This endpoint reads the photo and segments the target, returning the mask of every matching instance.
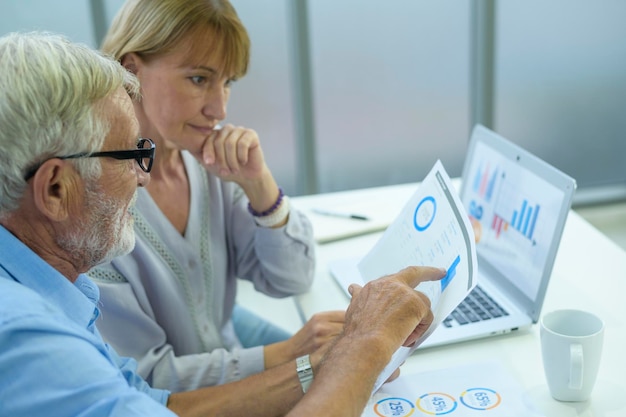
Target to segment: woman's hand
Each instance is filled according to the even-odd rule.
[[[229,124],[227,124],[220,129],[214,130],[206,139],[200,150],[198,157],[208,171],[226,181],[233,181],[242,185],[247,182],[260,180],[268,171],[258,135],[254,130]]]
[[[240,185],[246,194],[253,209],[258,212],[262,212],[273,206],[277,200],[279,193],[279,188],[269,169],[266,164],[258,135],[254,130],[228,124],[220,129],[214,130],[207,138],[196,156],[208,171],[225,181],[231,181]],[[288,221],[285,219],[275,227],[283,226]]]
[[[345,311],[328,311],[315,314],[296,334],[286,341],[273,344],[265,347],[265,365],[266,369],[284,362],[295,360],[297,357],[317,351],[322,354],[329,347],[331,343],[343,330],[345,315]]]

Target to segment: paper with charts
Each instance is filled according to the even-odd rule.
[[[522,387],[512,374],[506,371],[506,366],[498,361],[485,361],[459,367],[435,370],[413,374],[404,374],[395,380],[385,385],[371,398],[362,415],[364,417],[381,417],[436,416],[463,417],[483,416],[496,417],[534,417],[545,416],[534,405],[525,399]]]
[[[401,347],[393,356],[389,364],[380,375],[374,387],[374,393],[404,361],[437,327],[457,306],[467,295],[476,284],[477,270],[477,257],[473,230],[468,216],[441,162],[437,161],[435,165],[394,221],[386,230],[372,249],[358,264],[358,268],[365,282],[394,273],[410,265],[443,267],[449,272],[441,281],[427,282],[421,283],[416,289],[426,294],[430,300],[434,318],[432,325],[411,348]]]

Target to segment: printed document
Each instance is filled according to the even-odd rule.
[[[394,273],[411,265],[441,267],[447,269],[447,275],[440,281],[420,283],[416,289],[424,293],[430,300],[434,318],[432,325],[412,347],[401,347],[393,356],[391,361],[378,378],[374,388],[375,393],[380,387],[403,362],[439,325],[458,305],[477,284],[477,260],[474,233],[468,216],[441,162],[437,162],[395,220],[387,229],[372,249],[358,264],[358,268],[365,282]]]
[[[435,370],[413,374],[404,374],[392,382],[383,386],[370,400],[361,417],[396,417],[444,415],[458,417],[514,417],[545,417],[538,407],[524,398],[524,390],[512,374],[506,371],[506,365],[497,361],[485,361],[459,367]]]

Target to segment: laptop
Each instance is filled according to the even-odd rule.
[[[475,231],[478,265],[478,284],[467,297],[419,347],[425,348],[511,332],[531,327],[539,318],[564,227],[576,187],[574,179],[498,134],[481,125],[476,125],[472,132],[462,174],[460,196]],[[358,259],[339,259],[329,262],[330,273],[346,292],[349,284],[362,281],[357,268]]]

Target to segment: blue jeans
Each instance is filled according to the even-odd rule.
[[[235,332],[241,343],[244,348],[248,348],[256,346],[263,346],[286,340],[292,336],[292,334],[264,319],[252,312],[235,303],[232,316],[232,320]]]

